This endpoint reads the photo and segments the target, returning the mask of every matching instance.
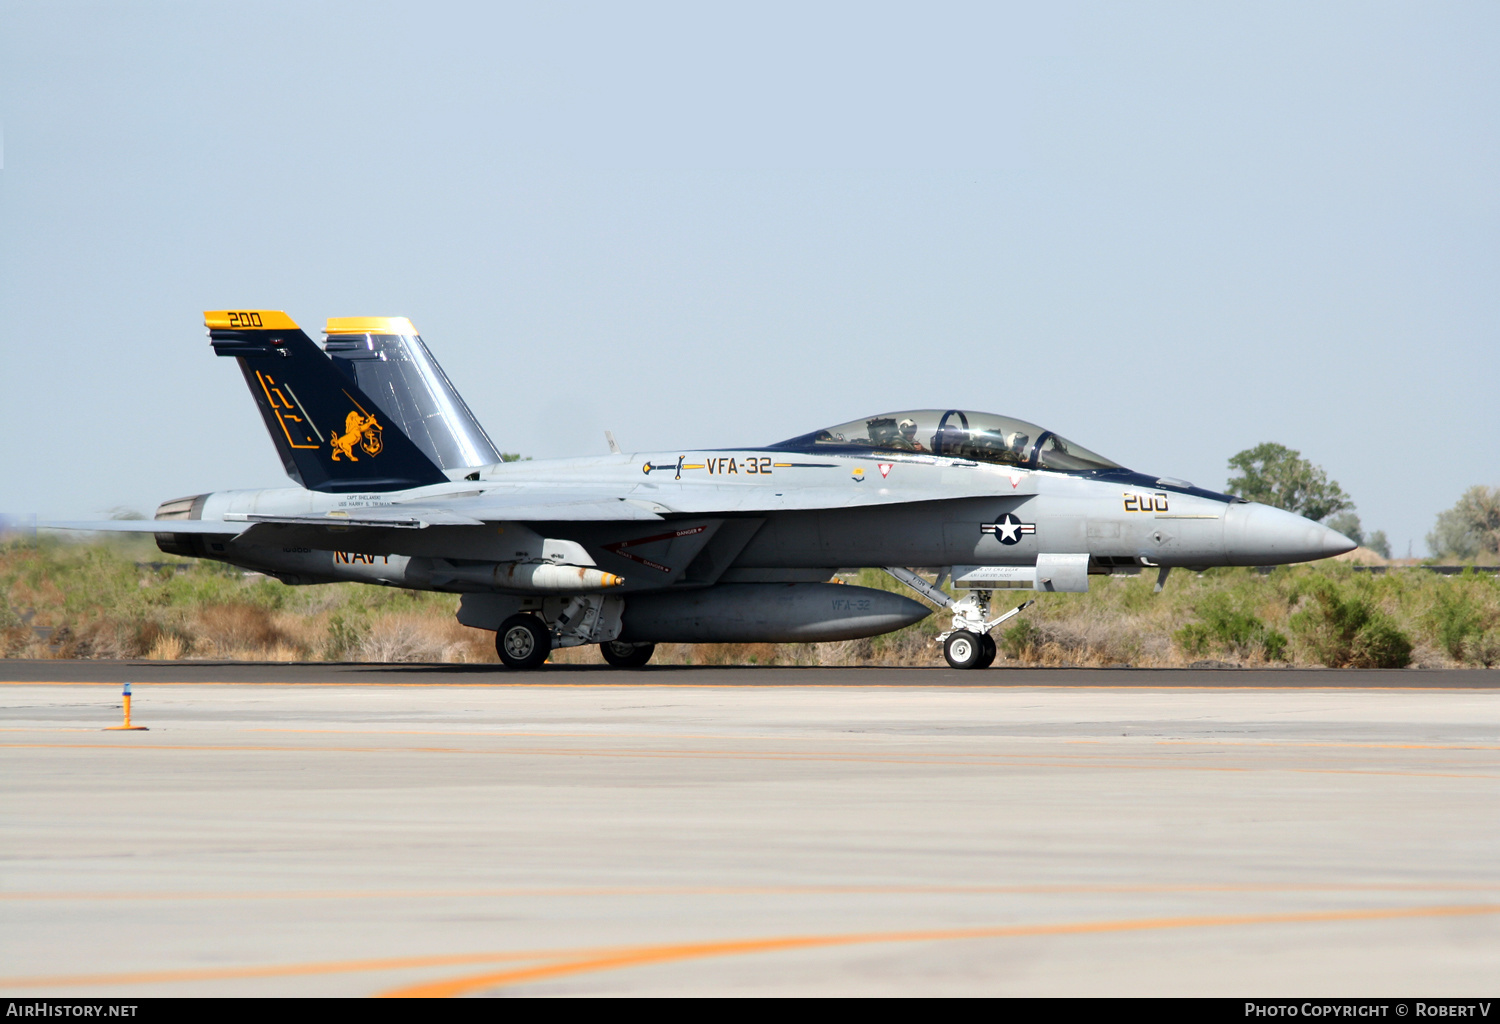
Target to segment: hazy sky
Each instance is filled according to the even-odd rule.
[[[1222,487],[1227,456],[1267,439],[1301,449],[1352,493],[1367,529],[1385,528],[1400,555],[1468,485],[1500,482],[1500,216],[1500,5],[1494,4],[790,4],[5,3],[0,3],[0,380],[0,511],[76,517],[213,489],[285,485],[279,462],[233,362],[212,357],[200,319],[205,308],[283,308],[315,338],[328,315],[410,315],[500,448],[543,457],[603,452],[605,427],[629,450],[764,443],[888,408],[958,406],[1029,418],[1134,468]]]

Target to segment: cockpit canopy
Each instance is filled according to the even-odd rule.
[[[987,413],[958,410],[915,410],[877,415],[806,434],[773,446],[806,451],[871,450],[928,454],[998,464],[1063,471],[1085,471],[1123,468],[1119,465],[1053,433],[1028,422]]]

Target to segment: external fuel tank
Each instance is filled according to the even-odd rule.
[[[696,590],[647,592],[628,596],[623,614],[621,640],[629,642],[825,642],[869,637],[905,627],[926,617],[930,609],[915,601],[893,593],[859,586],[824,583],[729,583]]]

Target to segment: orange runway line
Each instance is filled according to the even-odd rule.
[[[253,978],[376,972],[380,971],[518,961],[537,961],[577,955],[574,950],[527,952],[522,951],[373,959],[227,968],[199,968],[152,971],[0,978],[0,988],[49,988],[63,986],[126,985]],[[599,951],[608,952],[608,946]]]
[[[856,945],[1106,933],[1265,924],[1318,923],[1491,915],[1500,912],[1500,904],[1467,905],[1272,914],[1137,919],[1041,925],[802,936],[626,947],[614,946],[383,958],[291,964],[0,978],[0,988],[12,989],[145,984],[358,973],[509,962],[531,962],[531,966],[405,987],[383,994],[389,996],[441,997],[583,973],[713,957]]]
[[[1105,933],[1268,924],[1311,923],[1489,915],[1500,913],[1500,904],[1251,915],[1143,919],[1044,925],[782,937],[746,940],[655,945],[625,951],[404,987],[380,994],[389,997],[442,998],[573,975],[708,958],[842,946]]]
[[[1052,768],[1070,770],[1095,769],[1243,774],[1274,772],[1311,774],[1479,780],[1500,778],[1500,775],[1468,772],[1407,771],[1383,769],[1289,767],[1277,765],[1242,766],[1149,764],[1119,760],[1023,760],[1018,763],[920,756],[813,755],[793,753],[710,751],[549,749],[533,748],[490,748],[378,746],[283,746],[236,744],[144,744],[122,739],[119,743],[22,743],[0,742],[0,749],[48,749],[225,752],[403,754],[430,753],[456,755],[664,759],[669,760],[695,759],[727,761],[806,762],[985,768]],[[1029,758],[1047,755],[1016,755]],[[1493,768],[1490,763],[1476,768]]]
[[[1347,686],[1324,684],[1262,686],[1258,685],[1174,686],[1146,684],[1131,685],[1028,682],[1020,683],[889,683],[873,682],[843,683],[747,681],[743,683],[668,682],[593,682],[581,683],[501,681],[428,682],[363,680],[328,682],[301,682],[206,680],[143,680],[138,685],[161,686],[237,686],[259,688],[385,688],[524,689],[528,691],[562,690],[651,689],[674,693],[689,690],[725,690],[751,692],[757,689],[797,689],[838,691],[879,690],[911,690],[919,692],[971,692],[989,690],[1024,692],[1030,690],[1113,691],[1125,694],[1220,694],[1226,692],[1323,692],[1336,695],[1363,692],[1397,692],[1447,694],[1472,694],[1488,688],[1379,685]],[[27,686],[118,686],[115,681],[63,680],[0,680],[0,685]],[[925,669],[904,669],[900,671],[938,671],[936,666]]]

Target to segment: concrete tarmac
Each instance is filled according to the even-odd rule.
[[[1283,669],[996,668],[963,672],[945,667],[895,668],[647,666],[637,670],[621,670],[602,665],[550,665],[535,673],[511,673],[494,664],[396,664],[310,662],[42,660],[0,659],[0,682],[94,682],[336,684],[477,684],[661,685],[981,687],[1043,686],[1188,688],[1479,689],[1500,689],[1500,669],[1431,670]]]
[[[705,669],[550,671],[521,679],[462,666],[299,666],[0,661],[0,993],[5,996],[606,994],[1492,996],[1500,965],[1500,701],[1494,672],[1380,673]],[[121,679],[135,683],[134,717],[148,732],[102,732],[119,720]]]

